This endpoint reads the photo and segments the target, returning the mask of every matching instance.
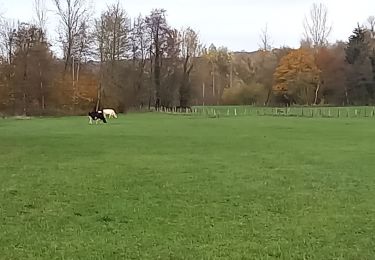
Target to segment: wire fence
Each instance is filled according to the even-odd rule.
[[[182,115],[199,116],[212,118],[229,117],[258,116],[290,117],[323,118],[375,118],[375,107],[262,107],[240,106],[213,106],[211,107],[193,107],[192,109],[165,111],[159,111],[159,112],[177,115]]]

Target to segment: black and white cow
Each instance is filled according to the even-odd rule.
[[[93,111],[88,113],[89,117],[89,124],[92,124],[93,119],[96,123],[97,124],[100,120],[104,122],[105,123],[107,123],[107,121],[103,113],[103,111]]]

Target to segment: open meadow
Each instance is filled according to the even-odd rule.
[[[153,113],[123,115],[105,125],[88,125],[87,117],[37,118],[30,120],[0,119],[0,259],[287,259],[375,259],[375,117],[357,118],[352,117],[330,118],[251,116],[213,118],[201,116],[184,116]]]

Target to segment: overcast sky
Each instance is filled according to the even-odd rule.
[[[174,27],[179,28],[189,26],[198,31],[203,43],[208,44],[213,43],[217,46],[226,46],[233,51],[245,50],[250,51],[258,49],[260,31],[267,23],[269,32],[272,39],[273,47],[287,46],[298,47],[303,31],[303,20],[313,3],[318,1],[308,0],[190,0],[186,1],[172,0],[119,0],[132,18],[141,13],[144,15],[149,13],[152,8],[166,8],[169,23]],[[330,23],[334,26],[330,39],[331,43],[337,40],[346,40],[358,22],[363,24],[369,15],[375,15],[375,0],[324,0],[320,1],[328,7]],[[23,21],[30,21],[33,16],[33,0],[0,0],[0,9],[5,17]],[[49,15],[49,23],[50,37],[55,38],[55,33],[56,20],[52,0],[46,0],[51,11]],[[118,0],[90,0],[93,2],[95,15],[99,15],[101,11],[105,9],[107,5]]]

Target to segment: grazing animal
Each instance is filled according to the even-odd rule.
[[[107,123],[106,119],[103,113],[103,111],[91,111],[93,112],[89,112],[89,124],[92,124],[93,119],[96,123],[97,124],[100,120],[104,122],[105,123]]]
[[[103,109],[104,116],[107,117],[108,115],[108,118],[112,118],[113,116],[113,118],[117,118],[117,115],[114,109]]]

